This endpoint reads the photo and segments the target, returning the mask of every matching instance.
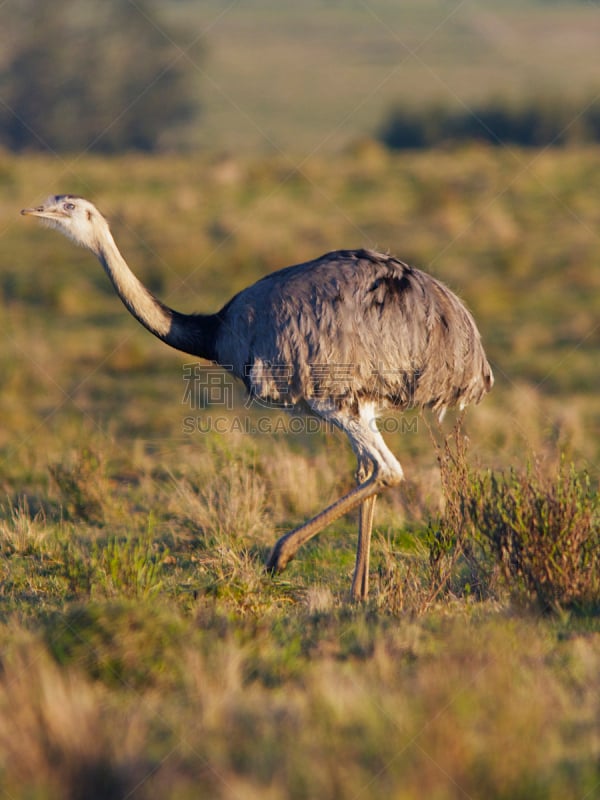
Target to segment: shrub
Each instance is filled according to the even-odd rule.
[[[554,472],[543,472],[540,465],[500,472],[476,472],[467,461],[468,440],[461,430],[460,417],[452,433],[434,442],[440,466],[444,508],[438,519],[429,523],[426,540],[429,550],[430,583],[437,594],[449,590],[485,597],[496,594],[498,576],[517,600],[536,601],[544,611],[566,607],[592,611],[600,607],[600,504],[598,492],[592,488],[589,475],[562,461]]]
[[[421,108],[408,108],[399,106],[392,109],[379,131],[378,138],[393,149],[423,148],[451,142],[483,141],[494,146],[510,144],[528,147],[571,144],[600,140],[600,106],[598,102],[578,104],[564,98],[543,96],[517,101],[506,98],[495,98],[469,108],[453,109],[439,104]]]
[[[536,599],[544,610],[565,606],[597,607],[600,603],[600,527],[598,517],[598,494],[592,491],[587,473],[578,474],[572,465],[567,467],[562,462],[556,475],[547,478],[531,467],[524,472],[513,470],[497,475],[490,472],[473,477],[464,504],[465,517],[471,526],[475,540],[491,550],[507,583],[516,593]]]

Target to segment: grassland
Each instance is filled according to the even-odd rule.
[[[193,132],[193,143],[212,150],[216,145],[239,151],[331,152],[358,135],[373,135],[387,116],[390,107],[400,104],[413,108],[434,103],[462,111],[492,97],[525,100],[546,95],[588,102],[600,89],[600,64],[597,55],[600,19],[594,2],[526,0],[480,0],[476,3],[433,0],[354,0],[342,3],[308,0],[296,6],[271,0],[247,0],[243,3],[206,0],[201,3],[184,0],[160,3],[164,18],[182,29],[175,42],[185,52],[190,41],[200,34],[206,45],[206,56],[194,69],[204,108],[201,125]]]
[[[452,417],[440,431],[424,416],[386,435],[409,475],[406,485],[381,499],[376,516],[372,598],[364,608],[347,605],[356,521],[341,520],[307,547],[280,578],[267,577],[261,565],[276,536],[351,486],[353,465],[346,443],[335,434],[296,432],[279,414],[237,403],[191,408],[185,398],[184,366],[190,360],[155,341],[126,314],[94,259],[61,238],[18,217],[18,210],[52,190],[88,195],[106,212],[128,261],[161,298],[183,311],[213,309],[249,282],[270,270],[342,246],[377,246],[436,273],[466,300],[479,322],[498,381],[491,396],[465,419],[470,467],[476,471],[513,469],[525,475],[529,461],[543,478],[554,475],[561,458],[590,477],[592,505],[597,504],[599,396],[598,150],[494,152],[481,148],[393,156],[370,141],[331,158],[253,157],[0,158],[0,280],[3,314],[0,456],[0,789],[6,798],[403,798],[593,798],[600,792],[600,631],[596,605],[577,609],[558,603],[545,615],[509,578],[491,570],[477,586],[463,561],[450,561],[448,580],[433,594],[432,535],[443,529],[441,473],[429,430],[441,441],[453,431]],[[187,417],[213,423],[186,433]],[[446,517],[454,496],[446,491]]]

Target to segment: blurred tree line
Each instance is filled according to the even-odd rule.
[[[424,148],[452,142],[482,141],[495,146],[511,144],[527,147],[557,146],[600,141],[600,98],[600,94],[592,95],[592,100],[576,100],[558,96],[551,97],[542,95],[527,99],[497,98],[465,108],[455,109],[439,105],[410,108],[399,106],[393,108],[378,131],[378,138],[393,149]]]
[[[89,150],[111,152],[126,149],[148,150],[183,146],[199,110],[196,64],[200,63],[203,43],[182,44],[181,33],[168,29],[146,0],[136,0],[132,3],[121,0],[62,0],[58,3],[47,0],[20,0],[3,6],[0,36],[0,145],[13,150],[35,149],[61,151]]]

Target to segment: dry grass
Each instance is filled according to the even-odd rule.
[[[465,617],[441,614],[424,623],[396,620],[393,625],[358,614],[350,617],[322,608],[290,622],[285,641],[269,622],[254,626],[253,636],[245,626],[203,612],[200,631],[187,623],[187,636],[169,642],[183,665],[178,682],[155,695],[147,675],[132,693],[127,671],[110,691],[75,665],[58,667],[38,644],[23,644],[4,657],[0,682],[2,786],[9,796],[26,797],[25,790],[47,797],[98,798],[121,796],[234,798],[239,796],[283,798],[387,796],[456,798],[462,796],[559,798],[585,796],[600,780],[596,767],[600,653],[599,635],[576,635],[558,642],[536,620],[503,619],[496,614]],[[130,611],[113,617],[112,643],[96,644],[96,648],[112,646],[115,656],[130,646],[124,637]],[[167,621],[159,613],[152,623],[159,631]],[[300,646],[295,654],[288,652],[291,640]]]
[[[0,522],[0,538],[2,550],[6,553],[15,553],[21,555],[39,551],[47,541],[49,532],[46,523],[43,511],[32,514],[26,497],[19,497],[15,504],[9,503],[2,508],[2,518]]]
[[[60,668],[42,647],[24,642],[2,656],[0,684],[0,765],[3,777],[0,785],[7,797],[33,796],[69,800],[106,800],[117,797],[124,797],[137,790],[147,774],[148,767],[143,749],[146,736],[142,715],[133,707],[119,709],[110,705],[108,694],[103,687],[88,680],[78,670]]]
[[[249,465],[233,461],[219,467],[214,465],[215,472],[194,487],[187,481],[175,480],[171,511],[181,517],[183,524],[192,531],[208,546],[227,538],[232,542],[245,540],[263,543],[272,535],[272,524],[267,513],[267,495],[265,482]]]

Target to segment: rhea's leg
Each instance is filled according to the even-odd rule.
[[[378,476],[377,468],[368,480],[351,491],[304,524],[281,537],[275,545],[267,563],[267,568],[271,571],[281,571],[295,555],[301,546],[312,538],[329,524],[370,498],[383,489],[384,485]]]
[[[377,495],[373,495],[362,503],[360,510],[358,540],[355,571],[354,573],[351,591],[352,600],[357,601],[366,600],[368,595],[369,568],[370,558],[370,544],[374,513],[374,509]]]
[[[359,545],[353,591],[359,597],[366,596],[368,577],[368,556],[375,495],[386,488],[398,484],[403,478],[403,471],[398,461],[389,450],[376,427],[373,408],[363,408],[358,417],[322,406],[318,410],[321,417],[332,421],[347,434],[359,461],[359,476],[368,478],[355,488],[300,527],[284,535],[277,541],[267,563],[269,571],[281,571],[295,555],[299,548],[329,524],[359,505],[367,503],[361,514]]]
[[[375,494],[362,503],[359,510],[359,525],[355,569],[352,583],[351,594],[352,600],[357,601],[366,599],[368,592],[368,584],[370,553],[370,543],[376,496]],[[357,483],[360,485],[365,482],[373,471],[373,464],[363,455],[359,455],[356,476]]]

